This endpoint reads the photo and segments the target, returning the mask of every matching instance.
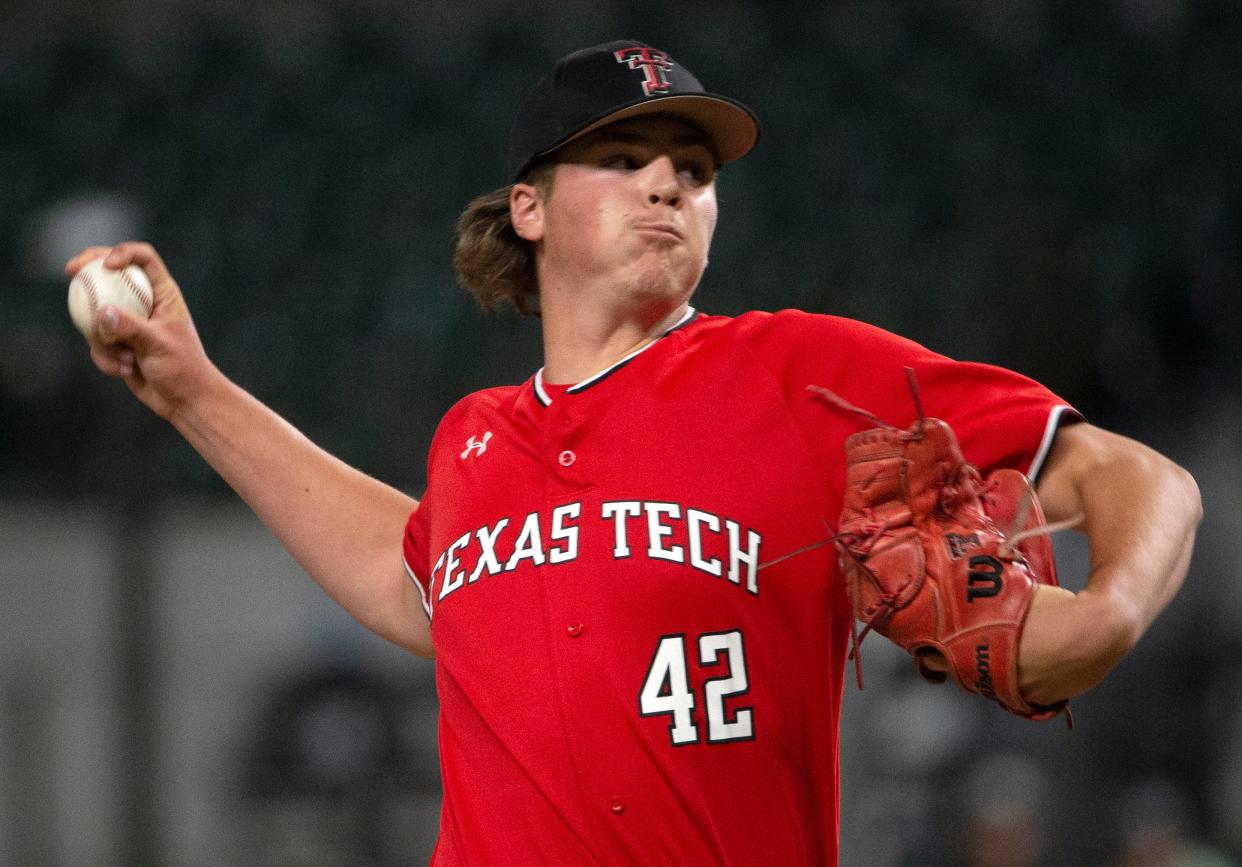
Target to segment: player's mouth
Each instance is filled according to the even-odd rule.
[[[653,223],[643,223],[635,225],[635,229],[641,233],[654,235],[672,240],[683,241],[685,240],[683,233],[670,223],[662,222],[657,222]]]

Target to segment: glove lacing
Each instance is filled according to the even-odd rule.
[[[877,519],[872,509],[867,509],[868,523],[864,525],[863,533],[837,533],[824,521],[830,533],[827,537],[796,549],[758,566],[759,571],[809,551],[832,544],[836,544],[843,556],[848,556],[871,577],[877,588],[882,586],[877,577],[862,559],[881,538],[892,535],[887,519]],[[851,613],[851,644],[846,658],[854,662],[858,689],[863,689],[860,648],[862,641],[872,628],[872,622],[895,608],[897,600],[908,584],[904,584],[896,591],[883,591],[870,611],[876,612],[860,633],[857,620]]]

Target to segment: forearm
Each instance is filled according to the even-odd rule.
[[[193,400],[184,404],[168,420],[254,511],[299,564],[335,600],[364,625],[388,639],[424,656],[431,653],[426,620],[417,591],[401,567],[401,539],[405,523],[417,501],[353,468],[318,447],[285,420],[215,370]]]

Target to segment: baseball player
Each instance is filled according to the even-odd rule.
[[[85,250],[66,266],[70,273],[100,255],[111,268],[137,262],[151,277],[158,301],[150,321],[107,310],[91,356],[180,432],[255,510],[308,573],[363,624],[418,655],[436,659],[444,795],[436,864],[836,864],[838,833],[838,716],[855,613],[842,573],[842,547],[831,544],[848,491],[875,491],[842,446],[868,425],[841,406],[861,407],[888,424],[898,449],[923,438],[923,417],[943,419],[979,470],[1015,469],[1038,481],[1039,502],[1053,522],[1080,513],[1093,553],[1086,588],[1077,594],[1033,581],[1012,639],[1015,712],[1042,717],[1096,683],[1128,652],[1182,583],[1201,509],[1195,483],[1185,472],[1144,446],[1088,424],[1060,398],[1019,373],[953,360],[859,321],[792,311],[714,317],[692,306],[717,221],[716,172],[752,149],[760,129],[749,108],[710,92],[663,50],[619,40],[563,57],[520,109],[509,146],[513,184],[471,203],[460,220],[456,264],[463,281],[487,307],[503,300],[540,313],[545,365],[522,383],[470,394],[445,415],[429,448],[426,494],[417,502],[324,453],[219,372],[204,354],[179,289],[151,246],[135,243]],[[970,558],[997,561],[997,573],[972,565],[964,610],[978,610],[1027,563],[1011,552]],[[850,553],[870,556],[902,534],[892,509],[862,506]],[[988,499],[970,473],[938,481],[939,509]],[[944,644],[929,636],[919,666],[965,683]],[[953,552],[984,550],[973,533],[957,533]],[[981,692],[1004,675],[996,662]]]

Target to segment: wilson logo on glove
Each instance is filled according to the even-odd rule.
[[[988,644],[976,645],[975,654],[975,664],[978,678],[975,684],[975,691],[992,700],[998,700],[995,692],[990,670],[991,670]]]
[[[971,604],[975,598],[988,598],[998,596],[1003,586],[1003,576],[1004,566],[996,559],[987,555],[980,555],[971,558],[969,562],[968,583],[966,590],[966,601]]]

